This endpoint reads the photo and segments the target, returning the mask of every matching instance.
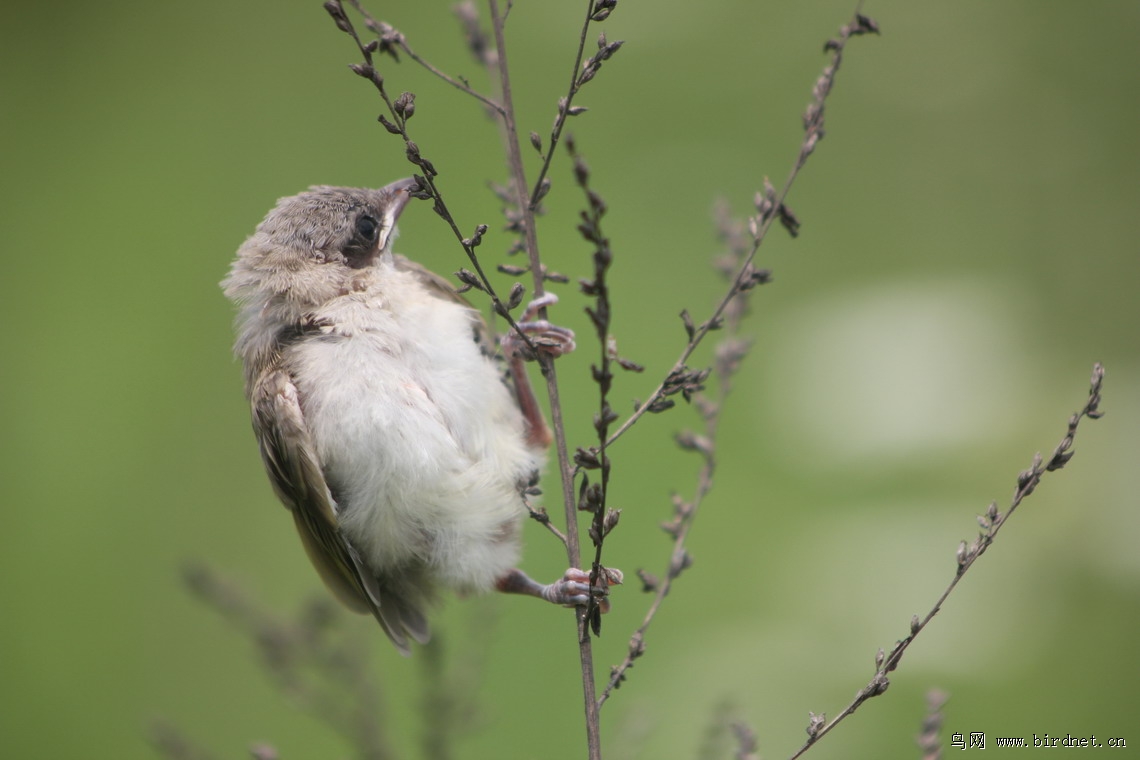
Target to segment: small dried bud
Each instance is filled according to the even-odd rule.
[[[630,640],[629,649],[631,659],[635,659],[644,654],[645,650],[644,637],[641,632],[635,632]]]
[[[594,427],[600,431],[613,422],[617,420],[619,416],[607,402],[600,413],[595,413],[593,419]],[[608,380],[612,379],[612,374],[602,373],[595,365],[593,374],[595,382],[608,384]]]
[[[809,711],[809,722],[806,731],[810,740],[814,740],[819,734],[826,724],[826,717],[824,713],[816,714]]]
[[[472,237],[463,239],[462,244],[467,248],[475,248],[481,244],[483,236],[489,227],[485,224],[481,224],[476,227],[475,232]],[[502,267],[500,265],[500,271],[502,271]]]
[[[535,197],[535,201],[539,202],[544,199],[549,192],[552,186],[552,182],[549,176],[545,176],[542,180]]]
[[[600,60],[607,60],[613,56],[623,45],[625,42],[621,40],[605,45],[596,56]]]
[[[1075,451],[1070,449],[1059,451],[1055,454],[1046,467],[1046,471],[1055,471],[1060,469],[1065,466],[1074,455]]]
[[[622,369],[636,373],[644,372],[645,366],[620,356],[615,358],[615,360]]]
[[[464,268],[459,270],[455,274],[456,278],[465,286],[465,289],[475,289],[481,291],[485,290],[477,275],[473,272]]]
[[[913,615],[911,620],[910,627],[911,635],[916,635],[921,628],[921,621],[918,614]]]
[[[415,173],[413,176],[417,183],[416,187],[409,190],[409,195],[414,198],[421,200],[426,200],[432,198],[433,196],[426,178]],[[485,232],[486,226],[481,225]]]
[[[658,578],[650,572],[642,569],[638,569],[637,574],[642,583],[642,591],[646,593],[656,592],[659,582]]]
[[[711,330],[716,330],[724,327],[724,317],[716,317],[705,322],[701,322],[701,329],[706,330],[706,332],[711,332]]]
[[[795,214],[784,204],[780,204],[777,210],[778,217],[781,224],[793,238],[798,236],[801,224]]]
[[[526,292],[524,286],[520,283],[516,282],[512,287],[508,297],[507,306],[508,310],[512,310],[516,308],[521,304]]]
[[[711,455],[713,450],[713,444],[711,440],[705,436],[699,435],[690,430],[684,430],[675,435],[675,440],[678,446],[684,450],[697,452],[707,456]]]
[[[595,483],[593,484],[589,483],[588,477],[584,475],[579,489],[578,510],[594,514],[598,512],[602,505],[603,497],[600,484]]]
[[[857,12],[856,17],[857,26],[852,30],[852,34],[860,34],[869,33],[880,34],[880,29],[878,24],[874,19]]]
[[[1039,453],[1035,455],[1033,465],[1028,469],[1019,473],[1017,480],[1019,490],[1029,488],[1031,489],[1031,485],[1037,475],[1037,470],[1041,462],[1041,456]]]
[[[581,158],[576,156],[574,161],[573,170],[576,182],[579,186],[586,187],[588,183],[589,175],[589,170],[587,164]]]
[[[366,63],[358,63],[352,64],[349,67],[354,73],[363,78],[371,78],[374,72],[374,70],[372,66]]]
[[[407,120],[413,116],[415,111],[415,94],[405,90],[393,103],[393,109],[396,114]]]
[[[383,114],[379,114],[377,119],[388,132],[392,134],[401,134],[401,128],[392,122]]]
[[[575,464],[583,469],[590,470],[599,469],[602,465],[595,448],[587,449],[579,447],[574,456]]]
[[[682,572],[690,567],[693,563],[693,558],[688,552],[682,549],[679,554],[675,554],[670,564],[669,571],[669,578],[677,578]]]
[[[695,326],[687,309],[683,309],[680,315],[687,335],[689,340],[692,341],[695,335]]]
[[[531,130],[530,135],[530,142],[534,149],[541,154],[542,152],[542,142],[541,138],[537,132]]]
[[[609,509],[604,517],[603,526],[603,535],[607,535],[616,527],[620,520],[621,509]]]
[[[333,19],[337,26],[340,30],[347,33],[351,32],[352,28],[340,0],[328,0],[322,5]]]

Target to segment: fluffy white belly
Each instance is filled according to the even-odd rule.
[[[431,311],[362,294],[346,297],[334,305],[337,332],[311,336],[290,349],[289,362],[293,368],[307,424],[338,507],[340,527],[373,572],[380,576],[402,568],[422,568],[442,583],[461,590],[485,589],[517,562],[519,525],[525,513],[518,488],[539,465],[540,456],[526,445],[523,419],[494,365],[482,357],[473,337],[470,313],[461,305],[435,302]],[[317,397],[307,391],[317,386],[323,389]]]

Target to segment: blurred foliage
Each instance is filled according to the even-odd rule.
[[[913,756],[927,687],[947,690],[946,731],[1130,737],[1137,700],[1140,512],[1131,477],[1140,450],[1136,212],[1140,199],[1135,41],[1140,33],[1140,5],[1099,0],[1074,7],[1021,0],[932,4],[874,0],[863,5],[885,33],[853,42],[828,107],[828,133],[788,201],[804,224],[799,240],[773,235],[760,257],[776,278],[757,295],[751,325],[755,341],[726,420],[717,487],[698,520],[690,548],[695,558],[648,636],[648,651],[604,712],[609,757],[692,757],[727,705],[753,725],[764,757],[784,757],[803,740],[808,711],[835,713],[871,675],[875,649],[891,645],[950,579],[958,540],[974,535],[974,515],[1007,496],[1035,450],[1051,450],[1083,399],[1092,362],[1106,363],[1105,419],[1084,426],[1071,467],[1045,480],[905,661],[888,695],[868,705],[810,756]],[[231,311],[217,287],[235,249],[277,198],[316,183],[379,185],[409,172],[401,145],[374,122],[379,107],[370,88],[346,70],[355,53],[315,1],[158,3],[9,3],[0,12],[2,285],[3,511],[0,515],[0,754],[11,757],[152,757],[147,728],[159,718],[221,757],[241,757],[253,742],[269,741],[287,757],[349,757],[346,743],[279,693],[257,665],[256,648],[183,589],[178,568],[188,559],[208,563],[266,606],[292,615],[319,586],[261,472],[230,347]],[[852,2],[622,2],[603,29],[628,43],[580,97],[589,110],[570,124],[610,207],[616,332],[623,354],[648,366],[647,375],[619,377],[614,399],[642,397],[684,344],[678,311],[706,314],[721,286],[708,264],[716,248],[709,210],[719,195],[744,214],[765,173],[782,182],[797,149],[800,113],[824,61],[820,44],[851,16]],[[439,615],[440,638],[457,652],[470,643],[469,616],[496,610],[498,622],[475,627],[488,637],[475,729],[457,747],[462,757],[582,757],[583,738],[571,615],[520,598],[451,601]],[[416,136],[466,229],[501,218],[486,181],[504,179],[496,131],[475,103],[405,62],[386,71],[392,89],[417,92]],[[698,463],[669,442],[691,413],[681,409],[646,420],[616,448],[612,501],[626,512],[607,545],[612,565],[660,571],[668,547],[655,525],[669,516],[671,490],[691,492]],[[508,23],[522,129],[546,133],[568,76],[581,4],[516,1]],[[370,3],[436,65],[483,85],[444,2]],[[383,686],[391,744],[406,751],[418,742],[422,667],[398,657],[377,630],[371,668]],[[575,278],[589,273],[588,249],[572,231],[579,197],[562,160],[540,232],[548,265]],[[425,204],[406,213],[399,248],[441,272],[463,266],[462,254]],[[594,401],[588,346],[560,362],[573,445],[588,443]],[[620,658],[645,604],[633,583],[619,592],[596,652],[601,676]],[[564,568],[560,547],[532,524],[526,569],[553,578]],[[586,333],[581,298],[568,286],[554,318]],[[480,252],[497,262],[508,243],[489,237]]]

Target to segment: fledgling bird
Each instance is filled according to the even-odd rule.
[[[465,593],[493,589],[535,595],[565,606],[587,604],[591,591],[588,572],[572,569],[558,582],[542,586],[515,568],[525,510],[521,492],[536,480],[550,437],[516,350],[507,349],[508,379],[480,314],[442,278],[392,251],[397,219],[418,183],[410,178],[374,190],[320,186],[281,200],[240,248],[222,289],[239,307],[235,352],[244,363],[245,384],[261,454],[275,492],[291,513],[309,558],[330,590],[352,610],[373,614],[397,648],[407,655],[410,639],[424,644],[430,636],[425,610],[441,587]],[[543,322],[529,325],[553,356],[573,349],[572,333]]]

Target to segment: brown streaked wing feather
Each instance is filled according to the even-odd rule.
[[[296,388],[288,372],[280,368],[270,368],[259,377],[250,392],[254,426],[263,459],[275,492],[292,514],[306,552],[322,579],[337,598],[350,608],[361,613],[372,613],[398,649],[406,655],[409,651],[405,628],[418,640],[427,637],[426,624],[417,610],[404,613],[400,600],[388,599],[391,605],[381,605],[382,595],[377,580],[364,567],[359,555],[338,531],[335,505],[321,469],[300,405]]]

